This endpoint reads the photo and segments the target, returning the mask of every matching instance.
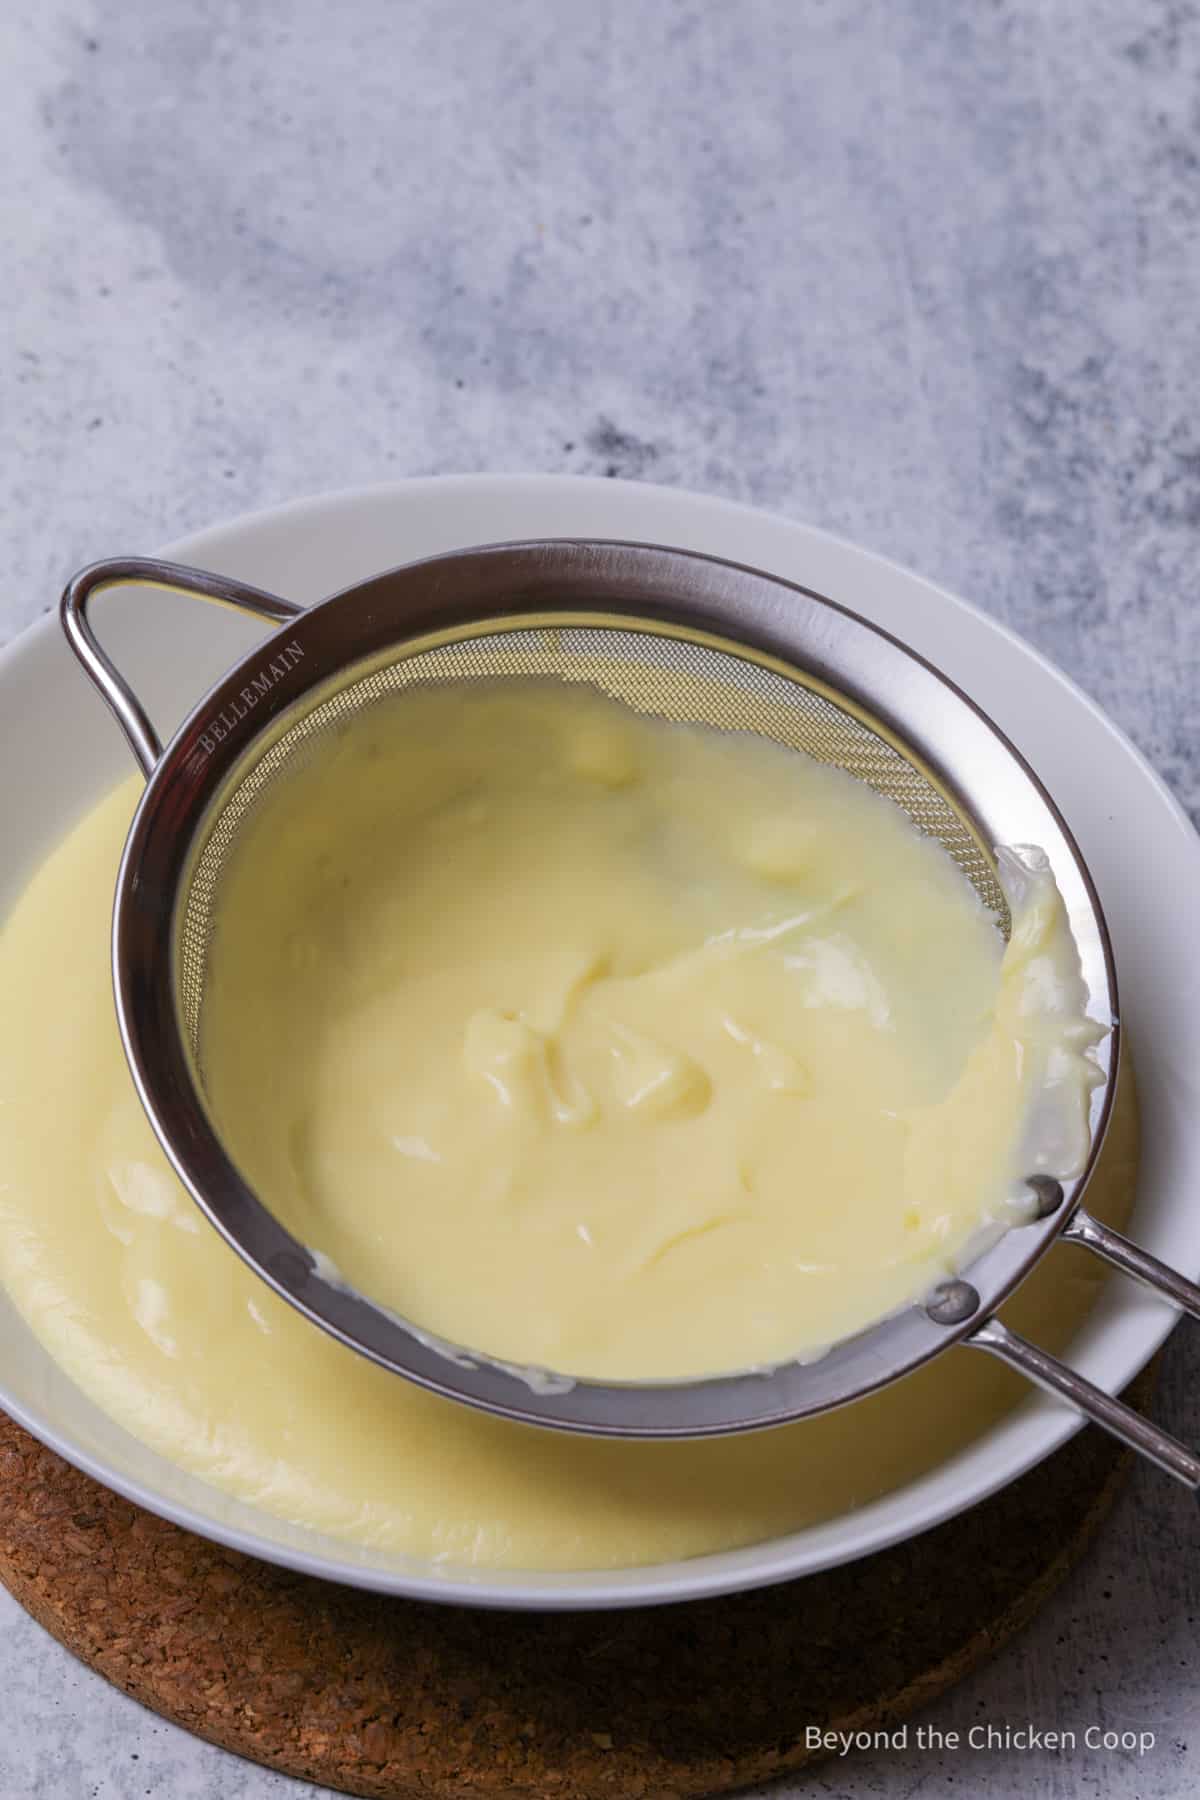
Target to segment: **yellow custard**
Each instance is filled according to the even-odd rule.
[[[964,875],[896,806],[842,772],[758,739],[643,719],[593,690],[535,682],[427,689],[377,707],[270,792],[232,852],[220,894],[200,1050],[214,1117],[231,1151],[272,1210],[351,1284],[438,1337],[523,1365],[619,1380],[697,1376],[811,1356],[926,1292],[986,1230],[1022,1216],[1024,1177],[1052,1160],[1055,1175],[1077,1168],[1087,1148],[1087,1098],[1098,1077],[1075,952],[1052,881],[1028,875],[1009,948]],[[1051,1098],[1052,1153],[1030,1126]]]
[[[651,1563],[758,1542],[843,1513],[937,1466],[1027,1394],[1023,1382],[989,1358],[956,1350],[884,1392],[817,1420],[750,1437],[661,1445],[583,1440],[506,1424],[433,1397],[371,1365],[305,1322],[252,1275],[199,1214],[174,1178],[145,1121],[124,1061],[112,1010],[108,911],[122,843],[141,784],[131,779],[82,820],[38,869],[0,933],[0,1281],[39,1339],[85,1392],[128,1431],[181,1466],[284,1519],[390,1552],[430,1557],[446,1565],[540,1569],[608,1568]],[[1010,1323],[1054,1351],[1063,1351],[1090,1308],[1104,1275],[1095,1259],[1055,1248],[1004,1311]],[[1133,1205],[1137,1112],[1126,1075],[1088,1205],[1118,1227]]]

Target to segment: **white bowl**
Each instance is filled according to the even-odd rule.
[[[1190,1276],[1200,1265],[1200,1087],[1200,964],[1194,895],[1200,888],[1200,842],[1180,808],[1131,745],[1077,689],[1013,634],[917,577],[827,535],[724,502],[640,485],[588,479],[477,476],[420,481],[309,500],[208,531],[162,552],[306,602],[419,555],[500,539],[560,535],[635,539],[688,548],[755,565],[819,591],[890,629],[944,670],[985,708],[1032,762],[1062,808],[1091,866],[1113,934],[1125,1015],[1137,1052],[1144,1152],[1133,1236]],[[625,1571],[554,1573],[444,1571],[420,1560],[358,1549],[233,1500],[143,1447],[80,1393],[0,1295],[0,1405],[44,1443],[127,1498],[190,1529],[249,1553],[325,1578],[429,1600],[508,1607],[600,1607],[681,1600],[787,1579],[853,1559],[923,1530],[993,1493],[1063,1443],[1080,1424],[1068,1409],[1039,1395],[929,1474],[844,1517],[742,1550]],[[130,766],[121,735],[75,665],[51,619],[31,628],[0,657],[0,839],[6,847],[0,906],[11,900],[42,852]],[[234,615],[143,589],[103,597],[96,624],[164,733],[259,632]],[[1129,1283],[1114,1279],[1071,1351],[1071,1361],[1101,1387],[1119,1390],[1152,1355],[1176,1319],[1170,1307]],[[108,907],[108,894],[80,901]]]

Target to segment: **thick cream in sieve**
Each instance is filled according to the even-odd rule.
[[[1098,1077],[1077,960],[1050,872],[1012,855],[1003,863],[1015,910],[1009,948],[961,871],[900,810],[842,772],[751,737],[649,721],[583,687],[522,682],[431,688],[374,708],[268,792],[228,860],[216,919],[200,1050],[215,1121],[248,1178],[285,1224],[363,1292],[437,1337],[519,1364],[614,1380],[688,1377],[809,1357],[915,1298],[1021,1212],[1027,1173],[1070,1174],[1087,1154],[1087,1098]]]

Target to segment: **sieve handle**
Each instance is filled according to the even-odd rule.
[[[1172,1436],[1055,1357],[1013,1332],[993,1317],[961,1340],[965,1345],[987,1351],[1044,1390],[1064,1399],[1091,1421],[1195,1491],[1200,1490],[1200,1459]],[[1200,1287],[1081,1209],[1077,1211],[1063,1232],[1061,1241],[1084,1247],[1194,1317],[1200,1320]]]
[[[1200,1459],[1170,1434],[1160,1429],[1136,1410],[1112,1396],[1061,1361],[1007,1328],[994,1318],[960,1341],[965,1345],[985,1350],[1049,1393],[1067,1401],[1086,1418],[1194,1491],[1200,1490]]]
[[[283,624],[305,610],[300,605],[217,574],[153,559],[129,558],[100,561],[82,570],[65,586],[60,605],[60,618],[68,643],[117,720],[145,777],[151,777],[164,748],[139,698],[100,645],[87,618],[89,602],[98,591],[117,585],[142,585],[168,589],[245,611]]]
[[[1195,1319],[1200,1320],[1200,1287],[1085,1211],[1079,1208],[1062,1231],[1060,1241],[1086,1248],[1122,1272],[1139,1281]]]

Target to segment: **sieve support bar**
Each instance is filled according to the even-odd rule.
[[[961,1340],[964,1345],[987,1351],[1044,1390],[1070,1403],[1078,1412],[1191,1489],[1200,1490],[1200,1458],[1145,1417],[1039,1347],[1009,1330],[995,1317]]]
[[[1064,1228],[1060,1241],[1078,1245],[1089,1250],[1123,1273],[1130,1276],[1195,1319],[1200,1320],[1200,1287],[1122,1235],[1080,1208]]]
[[[60,619],[69,645],[117,720],[144,775],[149,779],[162,755],[163,745],[138,696],[101,646],[88,620],[88,607],[95,594],[110,586],[141,585],[166,589],[255,614],[277,623],[287,622],[305,610],[300,605],[220,575],[154,559],[128,558],[97,562],[80,571],[65,587],[60,604]]]

